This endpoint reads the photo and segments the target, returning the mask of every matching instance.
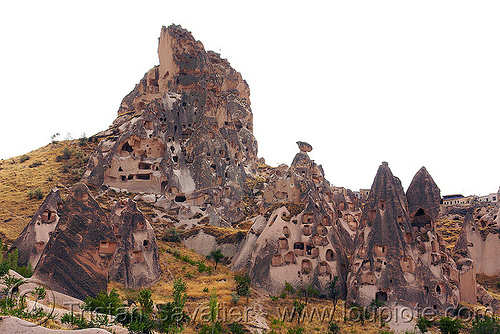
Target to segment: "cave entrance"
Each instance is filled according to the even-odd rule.
[[[387,302],[388,300],[387,292],[383,291],[377,291],[375,295],[375,299],[378,301]]]

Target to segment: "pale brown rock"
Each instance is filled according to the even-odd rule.
[[[18,251],[18,266],[28,266],[28,262],[34,270],[59,221],[61,211],[63,207],[63,202],[58,189],[54,188],[46,197],[44,201],[41,205],[28,224],[14,242],[9,251],[10,253],[17,249]]]

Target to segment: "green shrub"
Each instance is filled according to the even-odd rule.
[[[237,275],[235,276],[236,286],[236,292],[239,296],[243,296],[247,298],[247,301],[250,296],[250,286],[251,280],[247,273],[243,275]]]
[[[79,139],[79,145],[81,146],[85,146],[89,141],[89,139],[87,138],[85,133],[83,133],[81,137]]]
[[[338,334],[340,331],[340,326],[334,322],[333,321],[329,323],[328,328],[329,332],[332,334]]]
[[[296,326],[298,327],[292,327],[288,329],[287,334],[303,334],[304,332],[304,328],[302,327]]]
[[[42,163],[38,161],[36,161],[34,162],[27,167],[31,168],[35,168],[41,165],[42,165]]]
[[[181,238],[180,234],[177,229],[173,228],[169,228],[164,234],[162,238],[163,241],[168,242],[172,242],[179,243],[181,242]]]
[[[245,332],[243,325],[242,325],[238,323],[232,323],[228,326],[230,331],[233,334],[244,334]]]
[[[27,195],[29,199],[34,199],[32,198],[38,199],[42,199],[43,197],[43,193],[41,189],[40,188],[36,188],[36,189],[33,190],[33,189],[28,190]]]
[[[30,159],[31,158],[27,155],[22,155],[20,158],[20,163],[22,163]]]
[[[119,313],[122,308],[122,303],[115,288],[109,294],[105,291],[100,291],[95,298],[89,297],[85,298],[85,303],[83,307],[84,310],[93,311],[104,314],[115,315]]]
[[[420,316],[417,321],[417,328],[423,333],[427,332],[430,327],[432,326],[433,322],[430,320],[422,316]]]
[[[460,319],[456,318],[457,319],[453,319],[449,317],[444,317],[439,320],[439,327],[440,331],[444,334],[458,334],[460,329],[463,327],[460,321]]]
[[[483,319],[477,319],[473,321],[471,333],[474,334],[490,334],[494,333],[496,334],[500,333],[500,324],[498,319],[496,318],[492,318],[487,316]]]

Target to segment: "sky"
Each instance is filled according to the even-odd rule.
[[[441,189],[442,195],[456,193],[482,195],[497,191],[500,185],[498,134],[500,99],[500,2],[496,1],[288,1],[47,1],[3,1],[0,5],[0,111],[1,115],[0,158],[5,159],[23,154],[50,143],[52,134],[60,133],[59,139],[89,136],[107,128],[115,118],[122,98],[130,92],[148,70],[158,64],[157,45],[161,27],[176,23],[187,29],[210,50],[221,53],[250,85],[255,137],[259,145],[259,154],[269,165],[290,164],[298,150],[295,141],[306,141],[314,147],[309,156],[322,166],[331,184],[352,189],[370,188],[379,165],[385,160],[406,189],[417,171],[424,165]]]

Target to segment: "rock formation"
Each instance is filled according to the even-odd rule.
[[[351,272],[348,279],[349,298],[367,306],[374,299],[386,302],[390,307],[396,304],[412,307],[417,305],[441,310],[458,305],[458,290],[444,274],[446,265],[455,269],[454,264],[440,248],[439,241],[433,226],[433,222],[436,205],[434,196],[439,190],[425,169],[421,169],[415,177],[409,190],[413,212],[409,214],[407,200],[399,179],[394,176],[385,161],[379,168],[363,211],[363,220],[367,225],[358,233],[356,250],[351,259]]]
[[[474,220],[470,212],[465,218],[460,236],[455,245],[453,252],[457,258],[472,259],[477,273],[489,276],[494,276],[500,274],[500,263],[498,260],[498,255],[500,251],[500,231],[495,221],[483,227]]]
[[[54,231],[35,269],[34,277],[42,281],[55,290],[83,300],[88,296],[95,297],[99,292],[107,289],[108,268],[115,250],[116,240],[108,218],[91,195],[87,187],[81,183],[77,183],[71,189],[65,200],[57,227]]]
[[[424,219],[428,221],[432,221],[434,223],[439,213],[439,210],[441,198],[440,190],[425,167],[422,167],[416,174],[407,190],[406,195],[408,202],[408,211],[411,219],[415,222],[420,219]],[[417,218],[423,216],[423,218]]]
[[[135,289],[149,287],[158,281],[160,277],[160,271],[158,253],[158,248],[153,228],[142,213],[137,208],[136,203],[128,199],[124,199],[117,202],[115,206],[112,210],[111,220],[118,244],[110,245],[112,248],[116,247],[116,251],[112,262],[110,266],[109,275],[110,280],[121,283],[127,288]]]
[[[90,159],[83,181],[90,185],[99,187],[103,185],[132,192],[143,192],[161,195],[159,199],[165,209],[178,208],[181,202],[196,205],[205,209],[209,206],[216,207],[219,214],[229,222],[243,218],[243,194],[247,172],[254,169],[257,151],[257,143],[253,135],[253,116],[250,108],[249,87],[238,72],[216,53],[205,51],[201,42],[195,40],[190,33],[179,26],[172,25],[162,29],[158,47],[159,65],[148,71],[140,82],[123,100],[116,119],[110,129],[99,135],[104,138]]]
[[[234,270],[246,269],[256,286],[275,293],[282,290],[286,281],[297,287],[311,285],[324,292],[326,284],[338,275],[344,296],[348,262],[347,255],[353,246],[351,235],[344,229],[350,225],[353,229],[357,228],[358,210],[354,202],[344,203],[339,210],[334,200],[334,192],[324,177],[322,168],[313,162],[306,153],[312,149],[308,143],[297,142],[300,149],[289,168],[283,165],[273,171],[264,190],[263,205],[264,216],[258,216],[238,255],[233,261]],[[352,218],[345,218],[348,214]]]
[[[46,197],[44,201],[27,225],[13,244],[9,251],[18,250],[18,266],[28,266],[29,263],[33,269],[35,268],[59,221],[60,213],[63,207],[63,203],[58,189],[54,188]]]

